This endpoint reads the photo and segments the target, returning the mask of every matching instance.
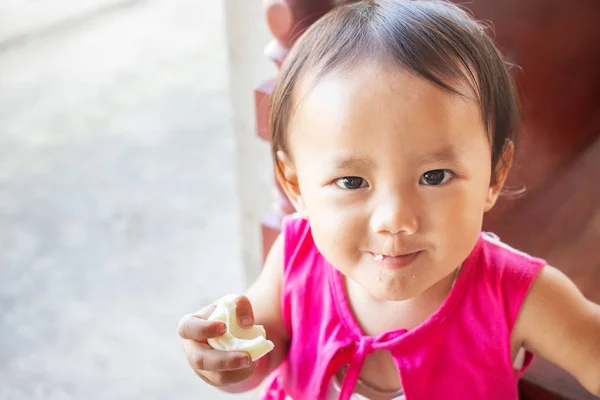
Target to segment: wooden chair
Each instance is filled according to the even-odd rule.
[[[493,22],[496,41],[503,52],[518,66],[514,71],[523,104],[524,126],[515,167],[509,179],[508,185],[525,185],[527,192],[520,199],[501,201],[494,211],[485,217],[484,229],[496,232],[508,244],[545,259],[565,272],[592,301],[600,303],[600,4],[598,0],[473,0],[467,4],[477,19]],[[330,0],[266,0],[266,21],[275,39],[267,46],[266,53],[279,67],[297,35],[325,13],[343,1]],[[538,358],[520,385],[521,399],[594,399],[576,381],[565,372]],[[280,190],[276,187],[273,212],[262,223],[263,249],[266,254],[278,232],[281,216],[294,210]],[[273,85],[272,79],[255,90],[258,135],[268,141],[267,119],[269,98]]]

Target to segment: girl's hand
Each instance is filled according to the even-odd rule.
[[[188,362],[197,375],[211,385],[221,387],[241,382],[253,375],[256,363],[252,363],[250,355],[245,352],[227,352],[216,350],[207,344],[207,339],[220,336],[226,332],[226,327],[224,323],[219,321],[207,321],[208,318],[216,308],[216,304],[212,304],[195,313],[183,317],[179,323],[178,330],[179,335],[184,339],[184,349]],[[244,295],[235,301],[237,305],[236,311],[238,322],[241,326],[253,327],[254,321],[253,310],[249,300]]]

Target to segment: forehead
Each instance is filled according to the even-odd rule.
[[[343,72],[330,73],[313,85],[308,80],[298,86],[295,96],[297,105],[288,131],[290,148],[293,158],[298,156],[302,148],[311,147],[311,151],[324,151],[332,147],[371,150],[375,151],[379,144],[395,150],[402,149],[408,152],[439,152],[442,148],[467,146],[474,140],[488,142],[477,102],[468,96],[469,92],[465,84],[465,96],[461,96],[443,89],[424,79],[402,69],[374,64],[366,64]]]

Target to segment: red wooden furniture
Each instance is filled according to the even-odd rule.
[[[600,0],[472,0],[468,6],[478,20],[492,21],[498,45],[519,68],[513,69],[523,103],[524,126],[515,167],[509,179],[509,185],[526,185],[526,194],[517,200],[503,200],[486,218],[484,228],[495,232],[508,244],[537,256],[543,257],[570,276],[588,298],[600,304]],[[266,53],[279,67],[297,35],[326,12],[343,1],[330,0],[266,0],[266,21],[275,39],[267,46]],[[521,399],[594,399],[571,376],[538,358],[520,385]],[[281,216],[294,210],[276,186],[272,211],[262,222],[263,248],[265,255],[278,232]],[[274,84],[270,79],[255,90],[258,135],[268,141],[268,100]]]

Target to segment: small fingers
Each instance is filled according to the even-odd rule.
[[[193,315],[202,319],[208,319],[211,314],[213,313],[217,306],[217,304],[213,303],[192,314]]]
[[[190,314],[183,317],[178,324],[178,333],[183,339],[187,339],[199,341],[203,341],[209,338],[217,337],[223,335],[226,331],[226,325],[220,321],[208,321],[199,317],[194,314]]]
[[[252,361],[248,353],[242,352],[226,352],[213,349],[207,344],[189,340],[184,341],[184,350],[189,363],[195,371],[213,371],[217,372],[228,371],[233,371],[248,368],[252,365]]]
[[[236,313],[239,325],[245,327],[250,327],[254,325],[254,318],[252,306],[250,302],[246,296],[240,296],[236,301]]]
[[[205,371],[201,372],[196,372],[199,376],[210,384],[214,386],[225,386],[237,383],[245,380],[250,377],[254,373],[255,369],[255,364],[254,364],[247,368],[233,371],[215,372],[209,372]]]

